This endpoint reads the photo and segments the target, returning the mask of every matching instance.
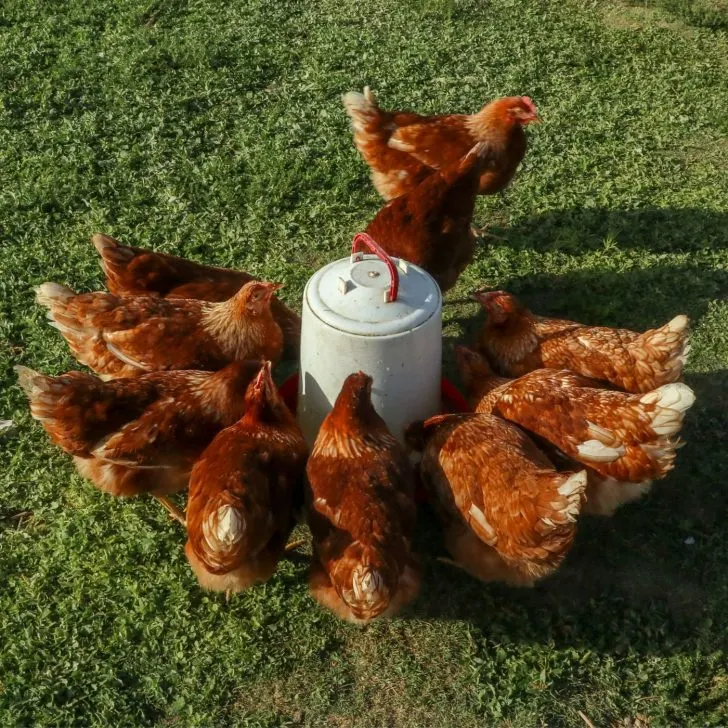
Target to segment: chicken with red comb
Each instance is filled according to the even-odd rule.
[[[535,104],[528,96],[516,96],[499,98],[487,104],[477,113],[424,116],[409,112],[390,112],[379,108],[375,95],[366,87],[364,93],[350,92],[342,98],[353,127],[355,145],[370,168],[374,186],[385,200],[390,200],[410,191],[435,170],[451,165],[466,154],[477,143],[487,143],[491,154],[490,164],[481,172],[478,189],[480,194],[493,194],[502,190],[509,184],[525,155],[527,142],[524,126],[540,121]]]

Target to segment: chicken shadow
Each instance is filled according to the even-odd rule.
[[[422,594],[410,611],[418,617],[467,620],[487,638],[499,641],[550,642],[618,655],[634,649],[647,654],[667,654],[728,646],[728,554],[723,533],[728,525],[728,451],[728,368],[716,372],[686,375],[686,382],[695,390],[696,400],[681,434],[687,444],[678,453],[675,470],[664,480],[655,483],[648,497],[620,509],[612,519],[582,516],[575,545],[558,572],[529,589],[518,589],[496,584],[482,584],[458,569],[436,561],[433,557],[445,554],[433,515],[426,506],[420,520],[418,543],[425,562]],[[581,271],[558,276],[540,275],[509,281],[502,286],[513,292],[536,312],[591,323],[643,330],[664,323],[678,313],[687,313],[694,322],[707,312],[709,301],[728,294],[728,272],[665,264],[644,270],[623,272]],[[446,373],[458,382],[453,366],[452,344],[471,341],[483,318],[473,303],[473,315],[457,321],[460,331],[445,346]]]
[[[687,252],[705,248],[728,249],[728,214],[708,211],[696,208],[665,208],[645,207],[634,210],[618,210],[597,207],[555,210],[533,217],[513,226],[493,228],[492,232],[504,238],[510,246],[521,249],[531,249],[577,253],[602,248],[607,239],[614,240],[619,247],[642,249],[654,252]]]

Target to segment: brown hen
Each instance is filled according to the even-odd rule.
[[[628,392],[649,392],[665,384],[676,382],[681,376],[689,351],[689,318],[684,315],[678,315],[662,327],[641,333],[621,329],[588,326],[570,321],[542,317],[533,314],[512,295],[503,291],[479,291],[475,296],[487,313],[487,319],[477,338],[477,347],[500,373],[509,376],[518,376],[542,367],[570,370],[591,378],[604,380]]]
[[[372,181],[379,194],[387,201],[411,191],[435,170],[451,165],[461,158],[477,143],[485,143],[489,150],[489,165],[481,170],[478,185],[478,194],[493,194],[505,188],[513,177],[526,152],[527,142],[523,126],[539,120],[536,108],[530,98],[523,96],[499,98],[487,104],[477,114],[461,115],[423,116],[408,112],[388,112],[379,108],[374,94],[366,87],[364,93],[350,92],[343,97],[343,102],[352,123],[355,145],[372,171]]]
[[[184,550],[201,587],[215,591],[237,592],[269,579],[284,551],[294,523],[292,508],[295,490],[301,486],[306,461],[307,447],[295,419],[281,399],[270,373],[269,361],[249,387],[245,397],[245,415],[238,422],[219,433],[201,456],[192,472],[187,509],[188,540]]]
[[[457,354],[462,376],[477,412],[498,414],[549,442],[570,459],[588,466],[591,472],[587,497],[591,499],[590,512],[609,515],[620,505],[635,499],[647,491],[652,480],[664,477],[674,466],[675,450],[679,443],[676,436],[680,429],[686,412],[694,402],[694,394],[686,384],[672,383],[642,395],[598,388],[600,383],[565,370],[538,369],[517,379],[505,379],[494,374],[483,356],[459,346]]]
[[[384,206],[365,230],[388,254],[421,266],[434,277],[443,292],[454,286],[459,275],[472,260],[475,249],[475,237],[470,227],[477,193],[478,179],[491,154],[486,144],[478,144],[453,164],[428,176],[420,185]]]
[[[45,376],[25,367],[16,367],[20,384],[29,397],[32,416],[42,424],[55,444],[72,456],[79,472],[101,490],[115,496],[132,496],[147,493],[159,498],[176,518],[179,514],[163,496],[187,488],[193,463],[217,432],[239,420],[244,411],[244,396],[248,385],[260,369],[260,362],[234,362],[218,372],[192,371],[157,372],[134,378],[105,382],[91,374],[75,371],[59,376]]]
[[[332,411],[322,423],[307,466],[309,488],[307,492],[309,523],[314,538],[315,556],[309,579],[310,591],[318,601],[341,618],[354,623],[366,623],[379,616],[392,616],[415,596],[419,587],[419,570],[412,552],[412,538],[416,515],[412,469],[407,456],[371,404],[372,378],[360,372],[347,377]]]
[[[245,272],[209,266],[175,256],[124,245],[107,235],[97,234],[92,237],[92,241],[101,257],[101,264],[106,277],[106,284],[109,291],[120,296],[143,295],[158,295],[168,298],[185,298],[216,302],[224,301],[236,294],[241,287],[256,278]],[[286,344],[293,353],[298,352],[300,343],[301,318],[276,297],[271,297],[271,309],[273,316],[283,331]]]
[[[249,359],[269,359],[277,361],[282,352],[283,334],[270,311],[270,299],[278,284],[253,281],[246,284],[229,301],[211,302],[189,299],[171,300],[147,296],[120,297],[106,292],[78,294],[63,286],[46,282],[37,289],[37,301],[49,309],[48,317],[65,338],[77,360],[95,371],[104,379],[134,376],[157,370],[178,369],[217,370],[231,362]]]
[[[520,429],[500,418],[485,414],[438,415],[420,423],[412,423],[406,434],[409,444],[415,449],[423,452],[420,468],[422,478],[444,527],[446,547],[456,563],[477,578],[486,581],[501,581],[520,586],[531,586],[534,581],[550,574],[559,566],[572,544],[586,484],[586,473],[582,470],[572,474],[559,473],[548,459]]]

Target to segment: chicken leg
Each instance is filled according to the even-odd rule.
[[[171,517],[181,523],[186,529],[186,520],[183,512],[166,496],[154,496],[167,511]]]

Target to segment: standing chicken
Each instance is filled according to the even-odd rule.
[[[504,581],[513,585],[530,586],[534,581],[550,574],[559,566],[572,544],[586,484],[586,474],[583,470],[571,474],[559,473],[548,459],[520,429],[502,419],[486,414],[439,415],[409,427],[406,434],[408,442],[414,449],[423,451],[420,467],[422,478],[443,524],[446,546],[455,562],[477,578],[486,581]]]
[[[48,317],[65,338],[77,360],[92,369],[105,379],[134,376],[151,371],[173,369],[217,370],[234,360],[263,359],[279,360],[283,346],[282,330],[272,317],[270,303],[273,292],[279,288],[278,284],[253,281],[246,284],[229,301],[211,302],[189,299],[165,299],[147,296],[120,297],[106,292],[78,294],[63,286],[46,282],[37,289],[37,301],[49,309]]]
[[[479,194],[493,194],[505,188],[513,177],[526,152],[527,142],[523,126],[539,120],[537,109],[529,97],[523,96],[499,98],[487,104],[476,114],[464,115],[421,116],[411,112],[388,112],[379,108],[374,94],[366,87],[364,93],[350,92],[343,97],[344,106],[351,119],[356,147],[372,171],[372,181],[379,194],[387,201],[411,191],[435,170],[451,165],[466,154],[476,143],[485,143],[490,151],[489,166],[480,171]]]
[[[503,291],[481,292],[473,294],[487,313],[487,319],[477,338],[477,347],[500,373],[510,376],[518,376],[542,367],[570,370],[591,378],[604,380],[628,392],[649,392],[665,384],[676,382],[681,376],[689,351],[689,318],[680,314],[663,326],[640,334],[629,330],[588,326],[570,321],[542,317],[533,314],[512,295]]]
[[[124,245],[107,235],[97,234],[92,237],[92,241],[101,257],[101,264],[106,277],[106,284],[109,291],[120,296],[145,295],[160,295],[167,298],[183,298],[217,302],[225,301],[237,293],[242,286],[254,280],[253,276],[245,272],[209,266],[175,256]],[[273,316],[283,331],[286,343],[293,353],[299,350],[301,322],[300,317],[275,296],[271,296],[271,309]]]
[[[555,446],[569,458],[584,464],[597,474],[590,478],[593,500],[601,505],[594,512],[609,514],[618,505],[635,499],[648,490],[652,480],[664,477],[673,467],[679,432],[686,412],[694,402],[693,391],[683,383],[672,383],[645,394],[633,394],[597,388],[600,383],[564,370],[539,369],[512,380],[494,375],[483,357],[460,346],[458,360],[462,375],[478,412],[497,414],[519,425]]]
[[[371,404],[372,378],[359,371],[347,378],[332,410],[322,424],[307,466],[309,524],[313,535],[315,552],[309,583],[313,596],[342,619],[364,624],[379,616],[393,615],[415,596],[419,587],[419,570],[412,552],[411,542],[415,521],[413,473],[407,456]]]
[[[270,578],[283,554],[294,523],[292,508],[295,490],[302,484],[307,452],[307,447],[295,419],[283,402],[271,377],[269,361],[249,387],[245,397],[245,414],[240,421],[219,433],[201,456],[192,471],[187,510],[188,540],[184,552],[202,588],[227,592],[240,591]]]
[[[219,372],[191,371],[157,372],[130,379],[121,379],[105,382],[91,374],[77,371],[54,377],[40,374],[24,367],[16,367],[20,384],[29,397],[32,416],[42,424],[55,444],[71,455],[80,474],[90,480],[101,490],[115,496],[131,496],[148,493],[157,497],[174,516],[184,520],[164,495],[187,488],[193,463],[217,432],[237,421],[244,412],[244,396],[249,383],[260,369],[260,362],[233,362]]]
[[[488,145],[480,143],[453,164],[428,176],[423,182],[406,194],[393,200],[383,207],[365,230],[390,255],[403,258],[424,268],[435,278],[443,292],[454,286],[459,275],[472,260],[475,248],[475,237],[470,227],[477,193],[478,180],[491,155]]]

